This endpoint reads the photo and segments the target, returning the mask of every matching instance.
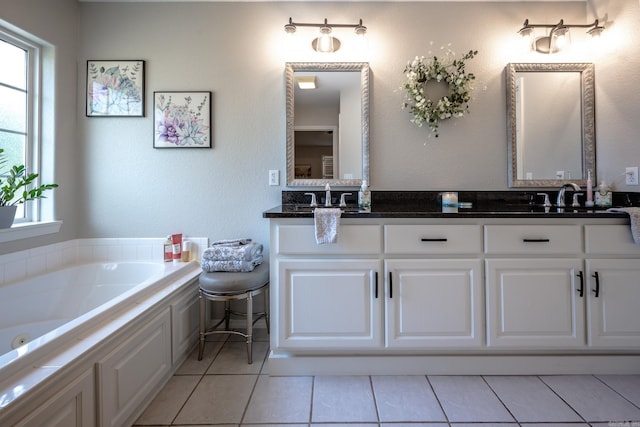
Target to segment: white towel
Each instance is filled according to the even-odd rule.
[[[628,214],[630,218],[631,232],[635,243],[640,244],[640,207],[629,207],[627,208],[611,208],[606,211],[611,212],[623,212]]]
[[[338,208],[316,208],[314,211],[314,216],[316,240],[317,244],[326,244],[337,243],[338,231],[342,211]]]

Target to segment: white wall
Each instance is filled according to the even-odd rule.
[[[77,237],[154,237],[176,232],[216,239],[249,236],[264,243],[268,241],[268,223],[261,212],[280,203],[280,191],[287,188],[267,186],[268,169],[280,169],[283,183],[286,163],[285,134],[284,59],[293,60],[282,52],[283,26],[290,17],[299,22],[355,22],[361,17],[369,30],[371,77],[371,185],[373,190],[507,190],[507,156],[504,67],[509,62],[582,61],[596,63],[597,161],[599,176],[613,182],[616,190],[638,191],[638,187],[623,186],[624,166],[640,165],[640,145],[635,141],[640,131],[640,92],[636,87],[640,70],[640,9],[637,0],[592,0],[588,2],[542,3],[469,2],[349,3],[304,2],[282,3],[80,3],[77,22],[72,0],[56,1],[55,9],[47,0],[2,0],[2,18],[53,38],[60,31],[64,52],[75,48],[75,22],[78,26],[77,77],[68,72],[58,80],[59,112],[67,137],[69,123],[78,120],[77,138],[59,138],[57,180],[65,207],[56,207],[67,234]],[[427,129],[415,127],[401,106],[402,69],[408,60],[450,43],[458,54],[476,48],[480,54],[467,65],[478,77],[469,116],[443,122],[439,139],[427,138]],[[87,59],[143,59],[147,61],[147,116],[143,118],[85,118],[84,113],[85,68]],[[154,90],[209,90],[213,92],[213,149],[152,149],[152,95]],[[532,22],[588,22],[595,15],[606,21],[607,33],[614,42],[605,53],[589,52],[553,57],[518,52],[516,32],[526,17]],[[67,101],[69,81],[75,82],[77,106]],[[67,54],[63,70],[75,59]],[[32,17],[33,6],[43,9]],[[47,15],[64,18],[45,21]],[[338,56],[338,60],[362,60]]]

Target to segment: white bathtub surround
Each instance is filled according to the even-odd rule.
[[[157,260],[155,268],[149,260],[136,263],[151,268],[137,279],[144,283],[124,286],[125,292],[94,309],[90,302],[88,312],[67,323],[53,332],[0,356],[0,425],[13,425],[18,422],[36,426],[66,412],[73,415],[58,425],[94,425],[97,418],[99,425],[128,425],[136,418],[197,342],[197,278],[201,270],[198,262],[180,263],[162,263],[162,244],[165,239],[155,239],[97,239],[73,241],[0,257],[0,264],[5,280],[8,272],[13,279],[18,269],[12,268],[12,263],[22,264],[25,270],[36,261],[58,271],[62,265],[76,263],[83,259],[93,259],[99,255],[110,257],[108,265],[118,265],[112,261],[119,256],[148,258]],[[70,297],[58,305],[76,308],[83,304]],[[192,239],[199,253],[208,245],[206,239]],[[6,281],[0,287],[0,292],[18,289]],[[56,302],[51,292],[51,306]],[[52,274],[65,274],[63,270]],[[3,310],[0,319],[6,318]],[[124,262],[121,266],[134,263]]]
[[[0,256],[0,286],[5,284],[23,280],[29,277],[57,270],[66,266],[93,262],[116,261],[163,261],[163,245],[166,238],[112,238],[78,239],[11,253]],[[202,253],[208,246],[208,238],[185,237],[192,242],[193,259],[200,260]]]

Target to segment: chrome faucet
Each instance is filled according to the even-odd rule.
[[[331,201],[331,191],[330,184],[328,183],[326,183],[325,188],[325,202],[324,206],[326,207],[330,207],[332,206]]]
[[[565,189],[567,188],[571,188],[575,191],[581,191],[581,190],[580,186],[574,183],[564,183],[560,188],[558,192],[557,199],[557,206],[560,207],[566,207],[565,200],[564,202],[565,194]]]

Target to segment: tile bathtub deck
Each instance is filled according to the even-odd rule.
[[[262,427],[285,424],[290,427],[322,425],[333,427],[344,424],[354,427],[447,427],[484,427],[497,426],[553,427],[558,426],[575,427],[583,425],[618,427],[640,427],[640,375],[468,376],[316,376],[272,377],[268,375],[268,339],[264,329],[258,329],[254,350],[254,364],[247,365],[244,343],[233,339],[206,343],[204,359],[197,362],[197,352],[193,352],[136,422],[133,426],[239,426],[258,425]]]

